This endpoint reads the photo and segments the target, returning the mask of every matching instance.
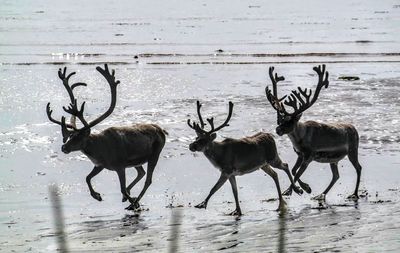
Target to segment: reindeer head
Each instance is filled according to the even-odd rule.
[[[106,63],[104,69],[97,67],[96,70],[102,74],[110,86],[111,92],[111,103],[109,109],[102,115],[96,119],[88,123],[83,116],[85,101],[81,105],[79,110],[78,107],[78,103],[73,94],[73,89],[78,86],[86,86],[86,83],[76,83],[69,86],[69,79],[77,72],[73,72],[66,76],[66,66],[63,71],[60,68],[58,72],[59,77],[63,82],[63,84],[69,95],[71,103],[68,107],[69,108],[63,107],[64,111],[71,115],[70,123],[66,123],[65,117],[63,116],[60,121],[54,119],[51,115],[53,111],[50,108],[50,101],[47,105],[46,112],[50,121],[61,126],[64,144],[61,149],[66,154],[74,151],[83,150],[85,147],[90,136],[91,128],[99,123],[109,116],[115,108],[116,102],[116,87],[121,82],[115,79],[115,72],[113,69],[111,74]],[[80,120],[83,125],[79,130],[76,125],[76,117]]]
[[[265,88],[267,98],[271,105],[277,112],[277,120],[278,126],[276,129],[276,133],[281,136],[292,132],[297,123],[301,117],[303,112],[312,106],[316,101],[322,88],[324,87],[327,88],[329,84],[328,78],[329,74],[325,69],[325,65],[319,65],[318,67],[314,67],[313,70],[317,73],[319,77],[317,87],[311,100],[312,90],[305,88],[304,90],[300,87],[298,87],[298,90],[293,90],[289,96],[286,95],[281,98],[278,98],[277,91],[277,83],[284,80],[284,76],[278,76],[275,72],[275,76],[273,73],[275,67],[270,67],[269,71],[269,75],[272,82],[273,88],[273,94],[267,85],[266,90]],[[285,105],[289,106],[293,108],[293,112],[291,113],[287,112]],[[284,99],[288,97],[288,99]]]
[[[199,123],[193,122],[193,124],[192,125],[190,119],[187,120],[187,124],[193,129],[194,129],[197,135],[197,137],[195,141],[189,145],[189,149],[193,152],[198,151],[204,151],[205,147],[210,143],[215,140],[216,136],[216,132],[224,127],[229,125],[228,123],[232,115],[233,107],[233,103],[229,101],[229,109],[228,116],[224,123],[219,126],[216,129],[214,126],[214,117],[208,118],[207,117],[207,121],[210,125],[211,129],[208,131],[204,130],[204,128],[206,124],[203,120],[200,111],[201,105],[199,101],[197,101],[197,112],[199,119]]]

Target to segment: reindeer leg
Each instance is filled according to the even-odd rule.
[[[91,196],[95,199],[99,201],[102,201],[101,195],[93,189],[91,182],[91,179],[103,170],[105,168],[101,167],[95,166],[91,172],[87,175],[86,180],[88,187],[90,191]]]
[[[295,175],[297,170],[300,166],[303,160],[302,156],[299,155],[295,164],[293,168],[292,169],[292,173],[294,177]],[[289,186],[288,189],[283,192],[283,195],[288,196],[290,196],[292,193],[292,188],[293,190],[292,185],[294,184],[294,180],[292,183],[293,184]],[[290,176],[289,177],[290,179]]]
[[[219,180],[217,182],[211,190],[209,194],[205,200],[201,203],[195,206],[195,208],[202,208],[206,209],[208,202],[212,195],[228,180],[228,178],[225,174],[221,173]]]
[[[239,204],[238,195],[237,187],[236,182],[235,176],[231,176],[229,179],[231,185],[235,200],[236,206],[236,210],[231,213],[230,214],[230,215],[235,216],[241,216],[242,214],[241,209]]]
[[[304,189],[309,195],[311,192],[311,190],[310,186],[306,183],[300,180],[300,177],[298,180],[299,184],[303,190]],[[296,173],[298,168],[299,168],[304,159],[304,157],[300,156],[299,155],[298,160],[301,159],[301,160],[296,168],[296,166],[295,165],[292,169],[292,174],[294,177]],[[296,162],[297,164],[297,161]]]
[[[283,163],[279,158],[279,161],[277,162],[273,162],[269,164],[274,167],[284,171],[288,176],[289,179],[291,183],[291,185],[288,190],[290,189],[290,195],[293,188],[295,192],[300,195],[303,194],[303,190],[300,187],[296,186],[293,180],[293,178],[289,170],[288,164],[287,163]],[[285,195],[284,193],[283,195]]]
[[[355,190],[353,194],[347,197],[349,199],[357,199],[359,198],[358,193],[358,191],[360,180],[362,168],[358,160],[358,151],[356,147],[355,149],[351,150],[350,151],[348,157],[350,161],[355,168],[357,173],[357,180]]]
[[[282,196],[277,173],[267,164],[263,166],[260,168],[273,178],[274,182],[275,182],[278,193],[279,199],[279,208],[276,210],[278,211],[282,211],[286,210],[286,207],[287,205]]]
[[[135,166],[135,168],[137,171],[137,176],[132,183],[128,185],[127,190],[127,192],[130,196],[130,191],[144,176],[146,174],[142,166]],[[124,196],[123,195],[122,202],[124,202],[128,199]]]
[[[300,181],[300,178],[301,176],[304,172],[308,166],[311,161],[311,156],[308,156],[303,158],[303,162],[301,164],[300,169],[299,169],[294,177],[294,182],[299,181],[300,186],[308,193],[311,193],[311,188],[306,184]]]
[[[159,156],[159,152],[157,156],[158,157],[149,160],[148,163],[147,167],[147,171],[146,180],[143,188],[139,195],[135,200],[134,202],[131,202],[130,206],[129,206],[125,209],[130,210],[134,210],[140,208],[140,206],[139,202],[145,193],[152,182],[152,177],[153,173],[158,161]]]
[[[120,189],[123,196],[123,197],[127,198],[132,204],[135,200],[136,199],[131,198],[128,193],[126,187],[126,179],[125,168],[118,168],[120,169],[116,169],[116,171],[118,175],[120,183]]]
[[[332,179],[330,183],[323,193],[312,198],[314,200],[325,201],[325,197],[326,195],[336,182],[339,178],[339,174],[338,170],[337,163],[330,163],[332,174]]]

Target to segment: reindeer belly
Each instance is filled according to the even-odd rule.
[[[321,163],[335,163],[341,160],[347,155],[347,151],[341,150],[343,151],[326,151],[316,152],[313,158],[313,160]]]
[[[238,175],[242,175],[250,173],[255,171],[259,169],[265,162],[265,161],[256,158],[254,159],[249,161],[245,161],[241,162],[242,161],[236,161],[233,166],[233,175],[237,176]]]
[[[241,169],[234,168],[232,174],[232,175],[237,176],[239,176],[253,172],[259,169],[260,168],[258,165],[257,167],[247,168],[239,168]]]
[[[296,153],[302,155],[311,154],[312,156],[312,160],[322,163],[334,163],[339,161],[345,157],[348,153],[348,147],[347,143],[343,142],[344,143],[340,143],[337,145],[312,145],[312,143],[301,143],[304,145],[294,145],[294,149]]]
[[[126,167],[131,167],[140,166],[147,162],[148,161],[148,157],[146,156],[147,157],[142,157],[130,158],[127,162]]]

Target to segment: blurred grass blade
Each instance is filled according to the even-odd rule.
[[[68,252],[66,239],[65,230],[64,217],[63,217],[61,201],[60,197],[58,195],[58,189],[57,185],[53,185],[49,187],[50,199],[52,206],[53,217],[53,221],[55,228],[55,234],[57,241],[57,250],[64,253],[64,252]]]
[[[180,230],[182,215],[182,210],[178,208],[179,209],[172,209],[172,214],[170,228],[171,226],[170,232],[170,236],[168,240],[169,242],[168,253],[173,253],[178,252],[179,248],[179,240]]]

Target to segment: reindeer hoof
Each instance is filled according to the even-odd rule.
[[[206,209],[207,205],[207,203],[205,202],[203,202],[199,204],[194,207],[197,208],[202,209],[202,208]]]
[[[312,191],[309,185],[305,183],[300,183],[301,188],[307,192],[309,195]]]
[[[100,193],[94,192],[90,194],[92,195],[91,196],[95,199],[99,201],[102,201],[101,195],[99,194]]]
[[[292,192],[292,188],[290,186],[288,189],[284,191],[282,195],[287,196],[291,196]]]
[[[358,194],[353,194],[349,196],[346,198],[349,200],[358,200],[359,198]]]
[[[129,210],[134,210],[132,211],[140,210],[140,204],[137,202],[133,202],[135,203],[131,203],[127,208],[124,209]]]
[[[293,188],[296,193],[300,195],[304,194],[303,193],[303,190],[299,187],[297,186]]]
[[[322,193],[322,194],[315,196],[310,199],[320,201],[325,201],[325,199],[326,195]]]
[[[234,210],[233,212],[229,213],[230,216],[242,216],[242,214],[241,210],[236,210],[238,209]]]
[[[136,197],[132,197],[130,201],[130,203],[131,203],[135,202],[137,198]],[[123,196],[122,198],[122,202],[125,202],[129,199],[127,197]]]

